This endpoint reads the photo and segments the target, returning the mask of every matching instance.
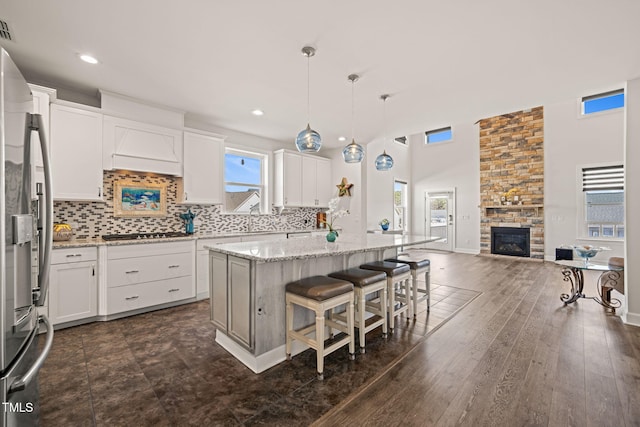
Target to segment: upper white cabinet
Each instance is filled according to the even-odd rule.
[[[104,116],[103,151],[103,165],[105,170],[121,169],[181,176],[182,172],[182,160],[183,146],[182,131],[141,122],[110,116]]]
[[[223,203],[223,185],[224,141],[223,137],[185,131],[184,136],[183,165],[183,177],[182,184],[178,190],[178,198],[182,204],[201,204],[206,205],[219,204]]]
[[[65,105],[52,104],[50,110],[51,158],[53,199],[61,200],[102,201],[103,189],[102,152],[103,115],[98,112]]]
[[[327,207],[332,191],[331,176],[331,165],[329,159],[313,156],[304,155],[286,150],[279,150],[274,153],[275,172],[274,187],[274,205],[279,206],[304,207]]]
[[[32,113],[41,115],[41,124],[44,129],[47,140],[48,148],[50,148],[50,129],[49,125],[50,121],[49,104],[51,100],[56,100],[56,90],[35,85],[29,84],[33,97],[33,109]],[[38,134],[32,131],[31,138],[31,166],[32,170],[31,195],[32,199],[37,198],[36,187],[36,183],[44,183],[44,168],[40,142]]]

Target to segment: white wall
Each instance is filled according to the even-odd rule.
[[[625,300],[624,321],[628,323],[640,326],[640,265],[634,263],[640,260],[640,120],[640,77],[627,82],[626,92],[625,147],[625,213],[626,217],[625,270]]]
[[[612,251],[601,252],[596,258],[605,261],[611,256],[623,256],[623,242],[577,239],[578,233],[580,205],[583,201],[581,190],[581,167],[589,165],[623,161],[624,108],[585,116],[580,115],[578,99],[573,99],[565,102],[544,106],[544,147],[545,199],[544,203],[545,217],[545,260],[555,260],[555,247],[577,243],[611,247]]]
[[[424,199],[425,191],[456,190],[456,228],[454,250],[459,252],[480,253],[480,193],[479,148],[479,133],[478,126],[470,123],[451,123],[453,134],[453,141],[428,145],[424,144],[424,133],[409,136],[411,175],[411,182],[413,183],[412,200],[413,233],[424,234],[425,203]]]
[[[327,150],[323,154],[332,158],[331,167],[332,165],[331,180],[335,189],[333,198],[337,196],[339,190],[334,186],[339,184],[344,176],[349,184],[354,184],[351,188],[351,196],[344,196],[340,198],[339,209],[349,209],[350,214],[344,217],[339,219],[335,226],[342,229],[342,234],[356,234],[361,235],[366,232],[366,212],[361,208],[366,205],[366,182],[363,178],[363,164],[348,164],[344,162],[340,149]]]
[[[400,180],[408,183],[411,189],[411,168],[408,146],[389,140],[385,142],[382,139],[368,143],[366,147],[366,156],[363,162],[367,178],[367,215],[366,230],[380,230],[379,222],[385,218],[392,222],[394,211],[394,180]],[[375,161],[378,156],[383,153],[383,149],[394,159],[394,166],[388,171],[378,171],[375,167]],[[407,222],[410,231],[412,226],[411,212],[409,210]],[[411,193],[407,204],[411,205]]]

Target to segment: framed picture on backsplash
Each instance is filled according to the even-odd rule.
[[[114,182],[114,216],[119,217],[163,217],[167,215],[167,184],[150,184],[121,180]]]

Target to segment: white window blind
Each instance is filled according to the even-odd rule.
[[[591,191],[620,190],[624,190],[624,168],[621,164],[616,166],[585,168],[582,169],[582,188],[584,192]]]

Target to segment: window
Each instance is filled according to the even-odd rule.
[[[590,96],[584,97],[582,99],[582,114],[586,115],[603,111],[624,107],[624,91],[621,89],[613,91]]]
[[[442,128],[425,132],[425,143],[428,144],[441,142],[448,141],[452,140],[452,131],[451,127],[445,127],[447,128]]]
[[[260,213],[265,211],[266,203],[265,170],[266,156],[262,154],[232,149],[226,149],[225,156],[225,162],[224,177],[225,183],[225,209],[227,213],[245,213],[256,212]]]
[[[582,168],[582,184],[584,196],[584,219],[585,229],[588,237],[614,239],[624,239],[624,166],[617,166]]]
[[[406,182],[395,180],[394,183],[394,207],[393,230],[406,230],[407,199],[408,195],[408,185]]]
[[[399,143],[403,145],[407,145],[407,137],[405,136],[400,136],[402,137],[398,137],[394,138],[395,142]]]

